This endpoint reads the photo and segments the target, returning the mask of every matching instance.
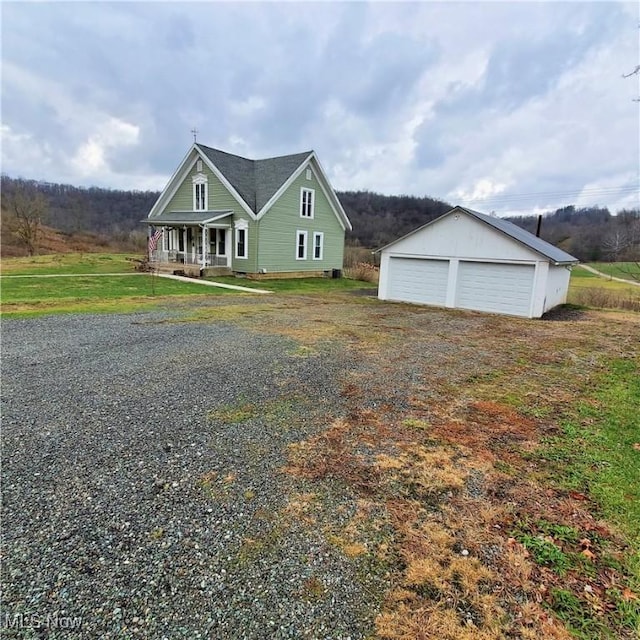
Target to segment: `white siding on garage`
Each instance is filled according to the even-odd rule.
[[[482,262],[461,261],[459,265],[456,301],[456,306],[460,308],[522,316],[529,317],[535,270],[535,265],[509,264]]]
[[[437,260],[391,257],[389,261],[389,299],[401,301],[444,306],[446,300],[449,260]]]
[[[571,271],[565,264],[558,266],[550,266],[547,278],[543,312],[565,303],[567,295]]]

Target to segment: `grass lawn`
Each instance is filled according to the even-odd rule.
[[[70,312],[107,312],[130,311],[158,305],[171,297],[180,296],[203,296],[237,295],[235,291],[182,282],[158,277],[148,274],[134,274],[115,276],[104,275],[98,277],[80,273],[77,277],[53,277],[3,278],[0,282],[0,299],[2,306],[2,316],[9,317],[17,315],[26,316]]]
[[[608,279],[577,266],[572,269],[567,302],[587,307],[602,308],[640,310],[640,287]],[[599,263],[594,263],[594,268],[607,267]]]
[[[3,317],[37,315],[70,312],[106,312],[129,311],[156,306],[175,296],[200,296],[243,295],[237,291],[172,280],[136,272],[128,254],[86,254],[75,253],[37,256],[29,258],[9,258],[1,261],[0,296]],[[313,278],[254,280],[232,277],[211,278],[221,283],[285,293],[300,294],[328,293],[375,287],[369,283],[346,279]],[[114,273],[123,275],[93,275]],[[71,273],[76,277],[65,277]]]
[[[609,263],[598,262],[594,263],[590,263],[587,265],[610,276],[633,280],[640,281],[640,262],[615,262]]]
[[[142,256],[129,254],[89,253],[67,253],[18,258],[7,258],[0,260],[0,270],[3,275],[19,275],[55,274],[72,273],[76,274],[97,273],[128,273],[134,271],[134,263],[128,258],[138,258]]]
[[[209,278],[211,281],[251,288],[262,289],[279,293],[293,293],[300,294],[337,292],[358,289],[375,289],[377,285],[367,282],[345,278],[334,279],[330,278],[291,278],[255,280],[244,278],[237,278],[232,276]]]

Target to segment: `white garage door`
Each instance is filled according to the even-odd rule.
[[[505,264],[461,261],[459,264],[456,306],[460,308],[501,313],[524,316],[528,318],[533,287],[535,267],[531,265]]]
[[[435,260],[391,257],[389,261],[389,298],[393,300],[445,306],[447,285],[449,260]]]

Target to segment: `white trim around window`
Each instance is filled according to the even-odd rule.
[[[235,224],[235,259],[248,259],[248,224],[246,220],[238,220]]]
[[[193,211],[204,211],[208,210],[208,179],[206,175],[202,173],[198,173],[192,177],[193,189]]]
[[[296,233],[296,248],[295,252],[296,260],[307,260],[307,245],[308,231],[298,230]]]
[[[300,217],[304,218],[313,219],[314,217],[315,191],[316,190],[302,187],[300,197]]]
[[[323,258],[324,232],[313,232],[313,260],[322,260]]]

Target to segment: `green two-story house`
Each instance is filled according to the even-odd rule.
[[[150,260],[157,265],[192,273],[232,272],[240,274],[269,276],[273,274],[320,275],[342,269],[345,232],[351,229],[351,224],[313,151],[261,160],[252,160],[194,143],[149,213],[147,221],[150,226]]]

